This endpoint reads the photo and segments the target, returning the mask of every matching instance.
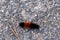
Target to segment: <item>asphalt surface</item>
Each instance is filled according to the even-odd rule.
[[[60,40],[60,0],[0,0],[0,40]],[[40,29],[38,30],[31,30],[27,32],[28,29],[24,29],[20,27],[19,28],[19,23],[22,22],[26,22],[26,21],[35,23],[39,25],[40,27]]]

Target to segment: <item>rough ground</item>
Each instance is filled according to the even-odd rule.
[[[60,40],[60,0],[0,0],[0,40]],[[18,24],[20,24],[18,23],[23,21],[24,22],[28,21],[29,22],[33,22],[38,24],[39,26],[40,24],[40,30],[31,30],[27,32],[25,32],[27,31],[22,28],[20,28]]]

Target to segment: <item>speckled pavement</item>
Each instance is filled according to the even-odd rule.
[[[0,0],[0,40],[60,40],[60,0]],[[22,22],[26,22],[26,21],[35,23],[39,25],[40,27],[40,29],[38,30],[31,30],[27,32],[28,29],[25,30],[25,29],[19,27],[19,23]]]

